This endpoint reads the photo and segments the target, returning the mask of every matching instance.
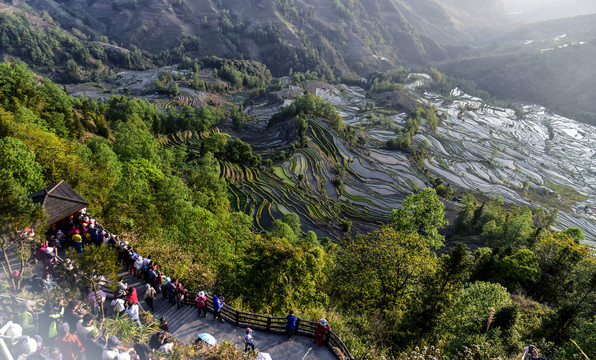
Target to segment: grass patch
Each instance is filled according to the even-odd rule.
[[[561,185],[557,185],[547,181],[545,181],[545,185],[549,190],[542,188],[530,188],[526,193],[527,197],[534,202],[548,208],[558,208],[564,210],[571,211],[571,206],[579,202],[587,201],[588,196],[582,194],[573,188],[568,186]]]

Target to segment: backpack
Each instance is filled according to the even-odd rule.
[[[205,306],[205,299],[201,297],[197,297],[195,300],[195,304],[197,308],[201,308]]]

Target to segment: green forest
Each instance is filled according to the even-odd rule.
[[[0,63],[0,233],[3,247],[18,227],[38,216],[39,210],[24,196],[63,179],[90,202],[89,210],[104,226],[133,244],[139,253],[150,253],[164,271],[181,280],[190,289],[205,289],[224,293],[230,305],[247,311],[283,316],[291,309],[304,319],[326,318],[357,359],[420,359],[418,352],[460,359],[515,358],[526,344],[535,343],[548,358],[572,359],[581,355],[571,338],[588,354],[596,354],[596,259],[591,248],[581,243],[583,236],[581,229],[552,230],[557,213],[503,204],[499,198],[481,200],[466,194],[452,232],[447,238],[439,232],[445,226],[444,207],[435,190],[430,187],[408,196],[402,207],[394,210],[388,223],[371,232],[333,242],[301,229],[300,218],[291,212],[275,220],[267,233],[258,234],[249,215],[231,211],[229,182],[220,177],[219,160],[232,161],[257,168],[262,160],[243,142],[214,131],[203,140],[198,155],[182,146],[165,146],[157,139],[172,132],[191,129],[212,130],[233,115],[234,110],[221,105],[162,112],[146,100],[116,96],[102,102],[83,97],[72,97],[49,79],[40,79],[22,63]],[[276,116],[274,122],[291,117],[322,118],[341,127],[341,118],[331,106],[306,95],[301,101]],[[229,81],[264,86],[271,78],[261,67],[245,68],[245,78],[228,62],[213,59]],[[421,110],[416,110],[405,138],[418,129]],[[479,244],[472,248],[461,243]]]

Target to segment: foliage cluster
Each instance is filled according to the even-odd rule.
[[[319,97],[308,92],[304,92],[306,93],[297,99],[291,104],[272,116],[269,122],[269,127],[296,116],[300,118],[315,117],[322,117],[330,121],[333,126],[339,130],[342,126],[343,120],[334,106],[326,102]]]
[[[230,212],[226,183],[220,179],[216,157],[226,153],[229,142],[225,134],[214,132],[202,142],[199,158],[182,147],[165,148],[155,139],[163,127],[184,127],[187,121],[207,115],[190,111],[182,122],[174,113],[160,116],[149,103],[116,96],[101,104],[85,99],[72,99],[49,81],[37,85],[29,71],[20,64],[0,64],[0,144],[9,154],[0,158],[3,165],[0,187],[3,220],[16,225],[2,233],[3,238],[11,236],[40,210],[23,203],[23,194],[64,179],[91,203],[89,210],[107,228],[133,244],[139,253],[150,255],[160,269],[182,281],[188,289],[223,292],[234,307],[281,316],[291,309],[306,319],[326,318],[358,358],[429,358],[412,355],[417,346],[436,346],[431,352],[466,359],[509,357],[527,343],[537,343],[549,354],[570,357],[577,353],[567,340],[572,337],[585,349],[595,349],[596,261],[590,249],[570,236],[582,238],[578,231],[552,231],[553,214],[524,208],[504,208],[498,199],[482,204],[467,196],[455,226],[463,235],[481,238],[488,247],[471,251],[462,245],[438,252],[444,241],[438,230],[444,225],[442,205],[433,189],[425,189],[405,199],[403,207],[395,211],[390,225],[369,233],[345,239],[338,245],[317,238],[311,231],[304,235],[298,216],[292,213],[274,221],[269,233],[259,235],[252,232],[252,219],[243,213]],[[307,94],[295,103],[294,113],[334,114],[333,109]],[[89,133],[97,130],[97,122],[102,121],[106,127],[101,135]],[[109,263],[111,255],[98,252],[98,261]],[[27,171],[15,165],[21,162],[29,164]],[[109,265],[96,270],[110,273]],[[199,124],[208,129],[212,121]]]
[[[386,143],[386,148],[394,150],[407,150],[410,148],[412,139],[420,127],[422,119],[425,118],[429,127],[432,132],[436,131],[439,120],[436,107],[433,106],[426,109],[417,106],[410,114],[407,119],[404,128],[399,131],[396,138],[388,140]]]

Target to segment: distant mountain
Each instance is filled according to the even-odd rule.
[[[66,30],[74,29],[91,38],[106,37],[129,49],[133,46],[153,52],[170,50],[184,43],[184,52],[196,56],[211,55],[259,60],[268,65],[276,75],[286,74],[291,68],[295,71],[317,70],[321,73],[339,74],[351,71],[363,72],[399,64],[415,66],[446,59],[448,46],[468,44],[487,27],[503,22],[504,10],[501,0],[249,0],[70,0],[66,1],[32,0],[26,3],[39,13],[46,12]]]
[[[534,22],[544,20],[556,19],[596,13],[596,2],[592,0],[504,0],[505,10],[512,19],[516,21],[529,22]]]
[[[488,43],[473,50],[458,60],[439,65],[440,70],[456,76],[475,81],[480,88],[499,98],[513,101],[537,103],[546,106],[552,110],[581,121],[596,125],[596,104],[593,100],[595,95],[594,86],[596,82],[596,14],[571,18],[546,21],[519,27],[506,34],[493,39]]]

